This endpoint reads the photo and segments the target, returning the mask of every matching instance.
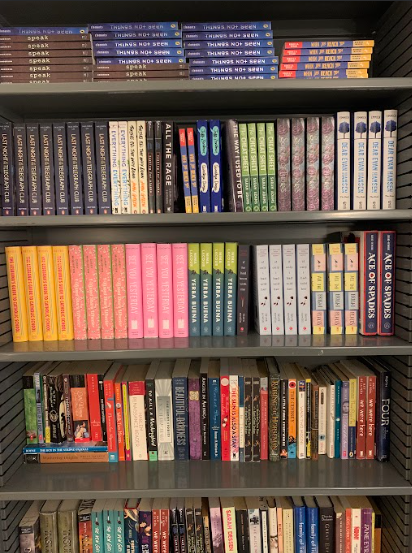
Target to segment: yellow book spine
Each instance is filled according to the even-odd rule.
[[[41,303],[42,310],[43,336],[44,341],[58,341],[57,315],[55,284],[53,265],[53,257],[52,246],[37,246],[38,258],[38,263],[40,279]]]
[[[72,304],[70,278],[70,272],[68,246],[52,246],[53,256],[53,262],[55,277],[56,300],[57,306],[57,316],[58,340],[73,340],[74,336],[72,312]]]
[[[296,458],[297,431],[297,427],[296,420],[297,419],[296,412],[297,401],[296,400],[296,379],[289,379],[288,387],[289,391],[288,404],[288,418],[289,416],[288,425],[289,430],[288,433],[289,440],[288,445],[288,458]]]
[[[130,422],[129,407],[128,386],[127,382],[122,382],[123,411],[124,425],[124,436],[125,444],[126,460],[131,460],[131,452],[130,429]]]
[[[22,253],[23,267],[25,290],[28,327],[28,337],[29,341],[39,341],[43,340],[42,318],[40,288],[39,269],[38,265],[37,250],[37,246],[22,246]]]
[[[21,247],[5,247],[6,257],[10,305],[13,341],[18,342],[24,342],[28,341],[28,328],[26,302],[25,294],[23,266]]]

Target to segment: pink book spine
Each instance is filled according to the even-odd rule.
[[[114,319],[113,296],[112,271],[112,267],[111,250],[110,245],[98,245],[98,259],[99,281],[100,305],[101,331],[101,335],[102,339],[114,339]]]
[[[140,244],[126,244],[126,266],[127,288],[127,308],[128,330],[128,339],[143,338],[143,320],[142,297],[142,283],[141,260],[141,248]]]
[[[306,148],[306,161],[307,165],[306,170],[307,200],[307,211],[318,211],[320,206],[319,179],[319,155],[320,151],[319,144],[319,117],[307,117],[307,129],[306,137],[307,141]]]
[[[291,121],[291,162],[292,168],[291,172],[292,186],[292,211],[305,211],[305,122],[304,118],[293,118]]]
[[[127,314],[126,273],[125,245],[111,245],[112,265],[113,287],[114,325],[115,339],[127,338],[128,322]]]
[[[84,264],[85,278],[86,300],[87,322],[87,335],[88,339],[101,339],[100,306],[98,275],[97,246],[93,245],[85,245],[83,248]]]
[[[157,244],[157,265],[158,287],[158,304],[159,326],[159,338],[169,338],[174,336],[173,329],[174,324],[173,315],[173,292],[172,269],[172,248],[171,244]]]
[[[333,116],[322,117],[321,130],[321,209],[327,211],[334,210],[334,205],[335,201],[334,196],[334,180],[335,148],[335,121]]]
[[[87,340],[87,324],[86,311],[85,288],[83,256],[82,246],[73,245],[69,247],[70,270],[72,297],[72,305],[74,332],[74,340]]]
[[[173,296],[174,326],[174,337],[188,337],[189,333],[188,328],[188,261],[187,243],[172,244],[173,260]]]
[[[142,279],[143,303],[144,338],[149,338],[158,337],[158,305],[157,282],[157,265],[156,244],[152,243],[146,243],[141,245]]]

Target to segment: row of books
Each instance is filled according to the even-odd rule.
[[[390,371],[380,359],[346,360],[321,366],[311,371],[295,363],[277,362],[275,358],[257,359],[224,358],[218,359],[200,359],[154,360],[151,364],[127,365],[102,361],[85,362],[39,363],[30,368],[23,377],[27,444],[23,450],[26,462],[32,463],[197,460],[218,460],[236,462],[278,461],[284,459],[318,459],[321,454],[331,458],[387,461],[389,456],[390,392]]]
[[[45,552],[86,553],[93,550],[109,553],[114,547],[118,553],[130,551],[185,553],[291,553],[318,552],[341,553],[348,551],[373,551],[377,553],[381,552],[382,515],[374,500],[366,497],[307,496],[279,497],[210,497],[118,499],[64,500],[33,501],[19,525],[20,552]]]
[[[358,40],[348,41],[333,40],[329,41],[323,41],[285,42],[281,59],[280,78],[368,78],[368,72],[373,54],[374,40]]]

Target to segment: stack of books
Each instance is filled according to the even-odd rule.
[[[47,28],[25,27],[0,28],[0,83],[51,83],[93,81],[93,65],[92,48],[87,27],[51,27]]]
[[[275,55],[273,40],[273,33],[270,22],[228,22],[226,23],[183,23],[182,26],[185,55],[189,62],[189,68],[190,78],[194,80],[236,80],[259,79],[275,79],[278,75],[278,59]]]
[[[383,521],[381,512],[373,499],[365,497],[305,496],[279,497],[220,497],[157,498],[94,500],[63,500],[34,501],[19,524],[20,542],[20,552],[35,551],[35,545],[40,544],[43,551],[47,542],[47,550],[74,553],[81,551],[110,551],[104,544],[114,545],[117,552],[138,551],[181,553],[185,551],[201,553],[238,553],[293,552],[314,551],[342,553],[346,551],[381,551]]]
[[[279,78],[327,79],[354,78],[368,78],[374,44],[374,40],[335,41],[320,41],[286,42],[282,51],[281,66]]]
[[[129,365],[107,362],[38,363],[25,373],[23,379],[27,445],[23,449],[26,463],[210,460],[237,462],[279,461],[284,459],[317,460],[323,455],[331,458],[386,461],[389,457],[389,436],[391,373],[380,359],[346,360],[325,364],[311,371],[296,363],[277,362],[275,358],[257,359],[204,359],[153,360],[151,364]]]
[[[177,22],[153,22],[149,23],[116,23],[90,24],[89,27],[93,45],[93,52],[96,65],[94,73],[94,81],[106,82],[121,81],[176,80],[188,79],[188,65],[185,59],[182,43],[182,34]]]

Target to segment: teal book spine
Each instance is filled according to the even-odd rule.
[[[341,417],[342,395],[342,382],[339,380],[335,382],[335,458],[340,458],[340,453],[341,449],[340,445],[341,441]]]
[[[225,309],[224,326],[224,336],[236,336],[236,310],[237,288],[237,243],[225,243],[225,288],[224,305]]]
[[[103,512],[104,541],[105,547],[105,553],[115,553],[114,541],[113,532],[113,516],[114,518],[113,504],[112,500],[108,500],[106,507]]]
[[[213,246],[213,336],[223,336],[224,332],[224,247],[224,243],[214,243]]]
[[[201,336],[212,336],[212,243],[202,243],[200,246],[200,269],[201,277],[200,275],[201,287]]]
[[[103,536],[103,510],[97,510],[96,507],[97,501],[92,512],[92,529],[93,553],[105,553],[104,543]]]
[[[115,553],[126,553],[125,550],[124,522],[124,500],[118,500],[116,507],[114,511],[114,521],[113,531],[115,539]]]

